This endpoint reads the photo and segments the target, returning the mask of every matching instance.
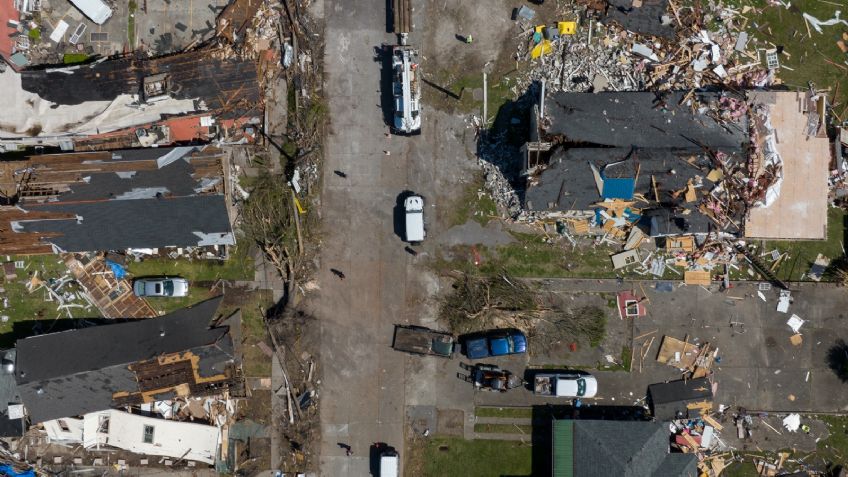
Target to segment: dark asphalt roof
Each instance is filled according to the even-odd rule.
[[[691,178],[694,184],[696,174],[705,179],[711,168],[710,159],[699,149],[651,148],[637,150],[634,155],[631,148],[572,148],[560,149],[553,153],[547,167],[528,180],[524,197],[526,209],[537,211],[581,211],[594,209],[593,205],[604,200],[599,193],[590,164],[595,166],[607,178],[636,178],[634,192],[646,198],[649,202],[638,201],[634,207],[641,209],[643,218],[639,226],[652,237],[685,233],[707,233],[712,225],[711,220],[697,210],[697,202],[686,203],[683,193],[674,198],[673,193],[684,189]],[[698,190],[699,197],[714,185],[703,178],[704,187]],[[656,183],[660,201],[654,201],[652,177]]]
[[[633,154],[631,148],[569,148],[554,152],[546,168],[535,176],[527,188],[525,199],[527,208],[531,210],[588,210],[594,204],[603,200],[598,191],[590,164],[594,166],[608,178],[636,178],[635,192],[653,200],[652,175],[656,183],[661,202],[667,205],[684,201],[682,197],[672,198],[671,193],[685,188],[688,181],[697,175],[706,176],[710,169],[710,161],[699,149],[639,149]]]
[[[703,145],[714,148],[725,148],[739,150],[748,139],[746,120],[724,126],[705,114],[693,113],[688,105],[677,105],[686,93],[682,92],[671,92],[664,100],[666,107],[655,107],[659,104],[656,93],[650,92],[602,92],[597,94],[560,92],[549,95],[546,101],[546,116],[551,123],[546,131],[547,135],[563,136],[569,142],[621,147],[658,148],[691,148]],[[702,104],[719,99],[719,93],[694,93]]]
[[[574,473],[576,477],[600,476],[641,477],[659,475],[666,477],[694,477],[694,473],[686,472],[696,466],[695,455],[674,455],[669,453],[669,432],[664,424],[656,422],[592,420],[575,420],[573,444],[574,448]],[[659,470],[671,472],[659,474]],[[666,463],[669,458],[671,462]]]
[[[675,32],[672,25],[663,25],[661,19],[662,15],[670,15],[668,8],[668,0],[642,0],[642,7],[632,8],[633,0],[608,0],[608,8],[604,20],[616,22],[629,31],[640,34],[668,38],[672,38]]]
[[[71,185],[71,192],[59,196],[59,202],[69,202],[120,198],[131,191],[156,190],[162,190],[164,195],[182,196],[195,195],[194,190],[199,186],[200,182],[191,177],[194,169],[187,161],[180,159],[160,169],[135,171],[131,176],[125,175],[121,176],[114,172],[96,173],[89,174],[89,181]]]
[[[145,77],[163,73],[169,73],[170,96],[179,99],[201,99],[211,111],[227,108],[221,117],[238,117],[251,111],[259,100],[259,91],[256,66],[256,62],[250,59],[226,58],[215,57],[207,48],[173,55],[149,59],[135,60],[124,58],[57,70],[26,70],[21,73],[22,87],[27,91],[38,94],[42,98],[62,105],[74,105],[89,101],[110,101],[122,94],[139,94]]]
[[[648,388],[648,400],[654,416],[657,420],[670,420],[675,418],[677,412],[687,412],[686,403],[713,399],[712,386],[707,378],[681,380],[664,383],[651,384]]]
[[[162,354],[191,350],[201,358],[200,367],[201,374],[222,371],[221,365],[232,358],[232,345],[226,327],[209,328],[221,302],[220,296],[188,308],[179,310],[161,317],[84,328],[27,338],[18,341],[15,377],[24,403],[32,423],[107,409],[112,406],[112,394],[119,391],[138,392],[136,377],[128,368],[128,364],[153,358]]]
[[[213,234],[220,239],[228,236],[231,232],[224,195],[205,195],[184,197],[129,200],[112,200],[83,203],[70,203],[60,202],[25,206],[28,210],[74,214],[82,220],[39,220],[20,222],[23,232],[57,232],[62,235],[48,239],[63,250],[70,252],[113,250],[123,250],[129,248],[152,248],[172,246],[197,246],[201,239],[195,232],[203,234]]]

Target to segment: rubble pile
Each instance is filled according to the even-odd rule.
[[[521,202],[517,193],[505,172],[513,165],[515,156],[518,152],[515,148],[505,147],[504,132],[490,137],[480,139],[478,151],[478,164],[483,170],[485,187],[490,193],[500,210],[505,210],[510,218],[516,218],[521,212]]]
[[[775,76],[778,60],[768,68],[762,66],[758,51],[748,47],[757,42],[744,31],[750,16],[756,14],[756,9],[746,6],[740,11],[712,2],[702,11],[693,7],[674,7],[671,3],[657,28],[664,27],[675,33],[669,38],[653,36],[654,28],[648,32],[630,31],[608,18],[603,18],[587,1],[581,1],[563,16],[579,18],[582,29],[564,34],[547,28],[532,27],[534,18],[518,17],[518,24],[523,30],[517,46],[516,60],[532,59],[533,66],[512,91],[520,94],[531,82],[545,80],[552,91],[567,91],[582,92],[607,90],[620,91],[652,90],[656,91],[690,89],[719,85],[738,87],[763,87],[780,82]],[[777,50],[767,50],[765,54],[775,57]],[[713,30],[704,29],[701,25],[713,25]]]

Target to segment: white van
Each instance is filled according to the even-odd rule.
[[[424,208],[424,201],[422,197],[417,195],[408,196],[404,201],[405,217],[405,238],[408,243],[418,243],[424,241],[425,235],[423,214]]]
[[[112,15],[112,11],[110,7],[101,0],[70,0],[82,13],[96,24],[101,25]]]
[[[393,450],[389,450],[382,453],[380,457],[379,473],[379,477],[397,477],[399,474],[399,457],[397,452]]]

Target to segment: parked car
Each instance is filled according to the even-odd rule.
[[[547,396],[580,398],[584,397],[589,398],[596,397],[598,386],[596,378],[590,374],[566,373],[558,373],[556,374],[539,374],[534,377],[534,394]]]
[[[184,297],[188,295],[189,289],[189,284],[186,279],[178,277],[149,277],[136,279],[133,284],[133,290],[135,294],[140,297]]]
[[[439,356],[449,358],[453,355],[455,339],[452,334],[434,330],[425,327],[417,326],[412,326],[396,325],[392,347],[396,350],[415,354]]]
[[[488,357],[492,357],[524,353],[527,351],[527,340],[525,335],[521,332],[517,330],[494,330],[469,336],[464,339],[465,354],[470,359],[482,359]]]
[[[405,237],[406,241],[412,244],[420,243],[424,240],[426,233],[424,227],[424,220],[423,216],[424,210],[424,198],[418,195],[413,195],[405,198],[404,202],[405,220]]]
[[[467,374],[457,373],[458,378],[473,384],[475,390],[483,390],[502,393],[512,389],[518,388],[523,386],[527,383],[520,377],[507,370],[504,370],[495,365],[489,364],[479,364],[471,365],[464,363],[460,363],[460,367],[469,373]]]

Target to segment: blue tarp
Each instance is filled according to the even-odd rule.
[[[635,179],[631,178],[603,178],[603,188],[602,197],[605,199],[623,199],[628,200],[633,198],[635,187]]]
[[[26,471],[20,472],[16,471],[11,465],[5,464],[0,464],[0,475],[11,477],[21,476],[22,477],[36,477],[36,475],[32,469]]]
[[[125,269],[119,264],[115,262],[109,260],[105,260],[106,264],[110,267],[116,278],[117,279],[121,279],[125,277],[126,273]]]

